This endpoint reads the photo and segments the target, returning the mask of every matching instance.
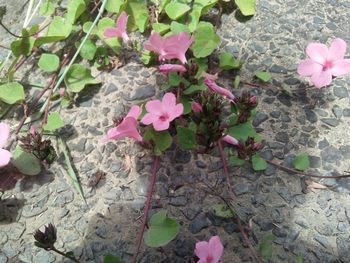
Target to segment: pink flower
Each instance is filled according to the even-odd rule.
[[[206,78],[205,77],[204,83],[213,91],[217,93],[226,97],[231,100],[234,100],[235,96],[228,90],[217,85],[213,80]]]
[[[203,111],[202,107],[199,103],[195,102],[192,102],[191,107],[194,112],[198,113]]]
[[[195,253],[199,260],[197,263],[216,263],[220,262],[220,259],[223,253],[224,248],[219,237],[218,236],[214,236],[210,238],[209,242],[204,241],[198,242],[196,244]]]
[[[230,144],[238,146],[236,145],[239,145],[239,141],[235,138],[229,135],[224,135],[226,136],[222,137],[222,140]]]
[[[9,163],[11,158],[12,158],[12,154],[8,151],[4,149],[3,148],[9,137],[10,133],[10,126],[7,124],[1,122],[0,125],[0,167],[4,167],[5,166]]]
[[[159,66],[159,70],[161,73],[165,73],[166,74],[170,72],[177,72],[182,73],[187,71],[185,67],[183,65],[173,64],[164,64]]]
[[[118,126],[111,129],[107,131],[107,136],[101,139],[103,140],[100,140],[104,143],[108,141],[109,140],[116,140],[127,137],[135,139],[137,141],[142,141],[142,137],[139,133],[137,127],[137,119],[141,113],[141,109],[140,107],[136,105],[132,107],[127,115]]]
[[[107,38],[119,37],[123,39],[124,42],[126,42],[130,39],[129,38],[127,34],[126,27],[127,27],[128,15],[123,11],[118,18],[116,23],[116,27],[112,28],[113,27],[107,28],[106,28],[104,32],[104,36]]]
[[[165,38],[161,37],[159,33],[152,33],[148,41],[143,45],[146,50],[152,51],[160,55],[159,60],[173,59],[176,58],[180,60],[184,65],[187,61],[185,54],[188,49],[193,42],[193,38],[190,38],[190,35],[186,32],[180,32],[182,33],[172,35]]]
[[[203,71],[201,74],[201,76],[207,79],[214,81],[218,79],[218,73],[213,74],[209,74],[209,73]]]
[[[166,93],[163,97],[162,101],[158,100],[154,100],[147,102],[145,107],[148,112],[142,119],[141,122],[146,125],[153,124],[154,129],[157,131],[162,131],[168,129],[171,121],[178,117],[183,113],[184,109],[182,103],[176,104],[176,98],[174,94],[170,93]]]
[[[341,76],[350,73],[350,59],[343,59],[346,51],[346,42],[339,38],[337,38],[332,41],[330,48],[323,44],[319,43],[311,43],[307,46],[306,51],[309,58],[303,61],[298,67],[298,73],[302,76],[311,76],[310,82],[314,84],[316,88],[321,88],[330,84],[332,80],[332,76]]]

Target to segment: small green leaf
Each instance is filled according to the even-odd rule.
[[[180,99],[180,101],[183,105],[184,106],[184,110],[183,115],[185,115],[191,112],[192,110],[191,106],[191,102],[189,98],[185,96],[181,96]]]
[[[117,257],[109,254],[105,256],[104,259],[103,263],[123,263],[125,262],[118,257]]]
[[[232,156],[230,156],[229,159],[229,163],[230,165],[235,167],[236,166],[243,166],[245,163],[245,161],[234,155]]]
[[[170,147],[172,143],[172,138],[168,131],[167,130],[163,131],[155,131],[152,126],[148,126],[145,131],[144,138],[147,141],[153,141],[154,143],[154,151],[155,155],[161,155],[163,151],[164,151]]]
[[[147,6],[146,1],[142,0],[129,0],[126,2],[126,6],[125,10],[126,12],[129,16],[128,24],[128,28],[130,31],[134,31],[138,28],[142,34],[145,30],[147,26],[149,19],[148,9]]]
[[[2,85],[0,85],[0,100],[8,104],[14,104],[18,102],[23,101],[25,98],[24,89],[22,85],[17,82],[10,82]]]
[[[52,0],[47,0],[46,3],[45,3],[40,6],[39,13],[40,16],[49,16],[53,14],[55,10],[54,5]]]
[[[208,89],[206,85],[202,83],[203,84],[199,84],[195,85],[197,84],[192,85],[188,88],[183,91],[183,94],[187,95],[191,94],[195,92],[206,91]]]
[[[259,154],[254,154],[251,159],[253,168],[255,171],[259,171],[264,170],[267,168],[267,164],[265,160],[262,158],[261,158]]]
[[[95,44],[91,39],[87,39],[81,49],[79,55],[80,53],[81,57],[85,59],[90,61],[94,59],[97,49],[96,45]],[[78,42],[77,44],[79,44]]]
[[[172,1],[172,2],[168,4],[165,8],[165,11],[169,18],[173,20],[176,20],[183,16],[183,15],[191,9],[189,5],[181,3],[180,3],[177,1]]]
[[[240,83],[240,79],[241,80],[239,75],[237,75],[234,80],[234,89],[238,89]]]
[[[259,246],[259,251],[262,257],[267,261],[268,261],[271,259],[272,255],[272,243],[276,238],[273,234],[269,234],[265,236]]]
[[[77,20],[82,14],[86,9],[86,5],[84,0],[72,0],[68,2],[66,18],[71,24],[74,24]]]
[[[146,232],[144,236],[145,243],[150,247],[159,247],[163,246],[167,244],[176,237],[180,229],[180,224],[173,219],[167,217],[167,210],[162,209],[151,217],[149,224],[149,228]]]
[[[184,150],[190,150],[196,147],[197,144],[196,141],[195,131],[189,128],[178,126],[177,129],[177,135],[180,148]]]
[[[98,84],[101,82],[99,81],[94,79],[91,74],[91,70],[79,64],[73,64],[67,73],[64,79],[64,80],[69,92],[77,93],[81,91],[85,88],[86,85]]]
[[[254,141],[260,141],[261,139],[261,137],[257,134],[255,129],[253,127],[251,122],[250,121],[248,122],[236,125],[235,126],[228,129],[228,134],[232,136],[238,140],[246,141],[248,137],[252,137],[256,140]]]
[[[182,24],[177,22],[178,21],[172,21],[170,27],[170,28],[172,32],[172,33],[177,34],[182,32],[186,32],[190,33],[191,32],[187,25]]]
[[[51,54],[43,53],[40,58],[38,64],[39,67],[43,70],[47,72],[53,72],[57,70],[59,66],[60,61],[58,56],[54,54]]]
[[[214,29],[212,24],[208,22],[200,22],[196,30],[195,35],[195,39],[194,43],[191,48],[192,48],[195,57],[198,58],[206,57],[208,56],[220,45],[221,41],[220,37],[215,33]]]
[[[32,154],[24,151],[20,146],[17,146],[13,152],[13,155],[11,163],[22,173],[26,175],[31,175],[31,176],[39,174],[41,171],[41,164],[39,159]]]
[[[152,58],[151,53],[150,51],[146,50],[145,49],[142,53],[141,57],[141,61],[146,65],[148,65],[150,62]]]
[[[55,16],[49,26],[47,31],[45,35],[37,38],[36,37],[34,45],[39,46],[43,44],[57,42],[67,38],[70,34],[72,30],[72,25],[69,21],[64,18],[59,16]]]
[[[210,207],[213,212],[215,216],[222,218],[231,218],[235,216],[235,215],[229,208],[226,204],[214,204],[210,206]]]
[[[50,113],[48,117],[47,122],[44,126],[44,130],[46,131],[50,131],[51,132],[64,126],[65,125],[58,112],[52,112],[54,113]]]
[[[257,71],[255,72],[255,76],[259,79],[264,82],[267,82],[271,80],[272,76],[269,72]]]
[[[250,16],[255,14],[255,0],[235,0],[236,5],[237,5],[241,12],[244,16]]]
[[[240,61],[236,60],[233,56],[233,55],[227,52],[221,52],[219,56],[219,66],[220,68],[225,70],[236,69],[240,69],[242,65]]]
[[[303,256],[302,258],[299,254],[297,257],[296,263],[304,263],[304,261]]]
[[[122,5],[123,5],[125,1],[123,0],[107,0],[107,2],[105,6],[105,9],[109,12],[117,13],[118,14]]]
[[[166,33],[170,30],[170,26],[169,24],[159,23],[155,23],[151,25],[153,26],[152,27],[155,32],[157,32],[162,35]]]
[[[292,92],[291,87],[288,85],[284,83],[282,83],[281,87],[283,92],[287,93],[290,97],[291,96],[293,95]]]
[[[169,78],[168,82],[170,86],[178,86],[180,83],[182,79],[182,77],[178,74],[175,72],[171,72],[170,74],[169,72],[168,78]]]
[[[35,31],[33,32],[25,30],[27,29],[22,29],[22,38],[19,39],[12,42],[11,45],[11,49],[13,53],[16,57],[19,57],[21,55],[26,55],[26,56],[30,55],[31,52],[34,46],[35,40],[35,38],[29,36],[35,33]]]
[[[310,163],[309,160],[309,156],[306,154],[299,154],[301,155],[297,155],[294,160],[293,163],[294,168],[299,170],[303,171],[309,168]]]

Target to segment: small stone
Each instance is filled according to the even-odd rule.
[[[208,168],[208,172],[211,173],[222,169],[223,167],[223,165],[221,161],[218,162],[210,163],[209,162]]]
[[[154,96],[155,94],[155,90],[154,85],[146,84],[148,85],[141,86],[134,91],[133,94],[128,93],[122,97],[124,98],[124,99],[128,101],[141,100],[143,100]]]
[[[342,153],[337,149],[333,146],[329,146],[325,148],[321,151],[321,157],[323,161],[329,163],[333,163],[340,162],[342,159]]]
[[[109,84],[105,92],[105,95],[108,95],[114,92],[118,91],[118,87],[113,83],[109,83]]]
[[[233,223],[229,223],[225,225],[224,228],[225,232],[229,234],[230,235],[234,233],[236,233],[240,232],[238,225]]]
[[[327,139],[324,139],[318,143],[318,146],[320,150],[321,150],[329,146],[329,141],[328,143]]]
[[[329,126],[335,127],[339,125],[339,121],[337,119],[333,118],[322,118],[321,121],[328,125],[331,125]]]
[[[336,118],[340,118],[342,116],[343,110],[343,109],[336,105],[332,108],[332,111]]]
[[[106,225],[99,223],[96,230],[95,231],[96,235],[103,239],[106,239],[108,236],[109,231],[107,227],[106,226]]]
[[[309,155],[310,167],[313,168],[319,168],[321,165],[321,158],[317,156],[313,156]]]
[[[267,195],[261,194],[255,194],[252,198],[252,202],[255,206],[255,204],[260,205],[266,204],[264,203],[267,201],[268,197]]]
[[[277,65],[273,65],[270,70],[270,72],[275,73],[283,73],[283,74],[287,73],[287,69],[285,67]]]
[[[279,118],[281,114],[281,112],[279,111],[273,111],[269,114],[274,118]]]
[[[0,263],[7,263],[8,261],[8,259],[4,254],[0,253]]]
[[[339,231],[344,233],[345,232],[346,232],[347,227],[348,229],[348,224],[343,222],[339,222],[337,228]]]
[[[347,108],[343,110],[343,116],[348,117],[350,117],[350,108]]]
[[[189,255],[194,251],[195,245],[195,240],[194,240],[191,238],[180,238],[176,240],[175,248],[174,250],[175,254],[181,258],[184,258]],[[149,262],[151,261],[146,261]]]
[[[184,212],[184,216],[189,220],[192,220],[200,213],[201,209],[202,208],[197,207],[194,207],[190,208],[186,208]]]
[[[204,162],[200,161],[196,161],[196,166],[199,168],[206,168],[207,166]]]
[[[267,163],[267,167],[264,171],[264,173],[267,177],[268,176],[275,174],[276,170],[276,167],[274,165],[268,164]]]
[[[235,184],[233,188],[234,193],[238,196],[248,193],[251,193],[252,191],[251,185],[249,184]]]
[[[342,154],[344,158],[345,159],[349,159],[350,157],[350,145],[341,145],[339,149]]]
[[[261,218],[259,219],[253,219],[254,222],[260,226],[260,230],[263,231],[269,231],[269,230],[273,229],[273,224],[272,220],[271,220],[267,218]]]
[[[300,137],[299,138],[298,143],[305,146],[305,144],[306,146],[309,140],[310,136],[310,135],[305,133],[301,133]]]
[[[2,247],[1,253],[2,251],[8,258],[12,258],[16,256],[17,255],[19,251],[17,251],[17,249],[12,243],[8,242]]]
[[[286,187],[281,187],[276,190],[279,195],[288,203],[290,203],[292,198],[291,195],[290,190]]]
[[[273,158],[273,152],[270,150],[264,150],[264,151],[260,153],[260,155],[263,159],[268,160],[272,160]]]
[[[287,239],[286,237],[286,242],[287,244],[290,243],[294,242],[298,237],[300,233],[300,231],[295,229],[288,235]]]
[[[283,149],[285,145],[283,143],[277,142],[268,142],[268,146],[272,149]]]
[[[340,98],[344,98],[348,97],[348,92],[346,88],[342,86],[335,86],[333,89],[334,95]]]
[[[73,143],[72,148],[73,149],[79,152],[84,152],[85,148],[85,143],[86,145],[87,140],[86,138],[82,138],[77,142],[78,143],[74,145]]]
[[[18,223],[12,223],[10,226],[9,231],[7,231],[7,235],[9,239],[14,240],[18,240],[22,235],[26,228],[24,224]]]
[[[276,237],[283,238],[287,237],[288,233],[287,229],[278,227],[277,227],[273,229],[272,232]]]
[[[303,217],[298,217],[295,221],[295,223],[302,227],[306,229],[309,228],[309,224],[305,218]]]
[[[278,132],[275,137],[276,141],[282,142],[283,143],[287,143],[289,141],[289,137],[287,133],[285,132]]]
[[[271,213],[271,217],[275,223],[282,223],[284,220],[284,216],[282,208],[274,208]]]
[[[295,85],[300,84],[300,80],[296,78],[289,78],[283,81],[288,85]]]
[[[350,238],[348,237],[345,238],[345,237],[340,236],[336,238],[336,240],[337,248],[340,259],[341,260],[344,262],[348,262],[349,258],[350,244]]]
[[[136,193],[140,196],[147,196],[148,190],[148,189],[150,182],[149,177],[143,176],[139,176],[136,181],[135,188],[136,186]]]
[[[177,206],[185,206],[187,203],[187,198],[184,196],[177,196],[175,197],[170,197],[169,202],[170,205]]]
[[[291,107],[292,105],[291,101],[291,97],[287,94],[283,93],[279,95],[278,94],[277,98],[281,103],[288,107]]]
[[[321,117],[327,117],[328,115],[329,114],[325,111],[321,109],[315,109],[314,111]]]
[[[314,239],[315,240],[319,243],[325,248],[328,248],[329,247],[329,243],[327,239],[325,237],[321,236],[315,236]]]
[[[291,122],[291,118],[287,115],[288,114],[282,113],[281,117],[281,121],[284,122]]]
[[[264,113],[260,112],[259,111],[253,121],[253,126],[256,127],[260,125],[262,123],[268,119],[268,115]]]
[[[296,119],[300,124],[304,125],[306,123],[306,119],[305,116],[297,116]]]
[[[306,118],[309,122],[313,123],[317,122],[317,116],[314,111],[311,110],[307,108],[304,108],[305,114],[306,114]]]
[[[209,226],[209,222],[205,214],[204,213],[200,213],[189,225],[189,229],[192,234],[196,234],[200,232],[203,229]]]
[[[0,231],[0,245],[1,245],[5,244],[8,240],[8,236],[7,235],[4,231]]]
[[[333,226],[329,224],[325,223],[318,225],[315,227],[315,229],[319,234],[326,236],[331,236],[333,233]]]
[[[130,188],[127,187],[123,189],[122,194],[121,196],[123,200],[131,201],[134,200],[134,197],[130,189]]]
[[[188,151],[176,150],[174,158],[176,163],[178,163],[185,164],[190,162],[191,160],[191,153]]]

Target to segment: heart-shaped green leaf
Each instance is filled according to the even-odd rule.
[[[244,16],[250,16],[255,14],[255,0],[235,0],[236,5],[237,5],[241,12]]]
[[[14,104],[18,102],[23,101],[25,98],[24,89],[22,85],[17,82],[8,82],[10,83],[6,83],[0,86],[0,100],[8,104]]]
[[[269,82],[267,81],[271,80],[272,76],[269,72],[260,71],[256,71],[255,74],[255,76],[259,79],[264,82]]]
[[[49,54],[43,53],[40,58],[38,64],[39,67],[43,70],[47,72],[53,72],[57,70],[59,66],[60,61],[58,56],[54,54]]]
[[[303,171],[309,168],[310,163],[309,158],[307,154],[301,154],[297,156],[296,156],[293,162],[293,164],[294,168],[299,170]]]
[[[54,113],[50,113],[48,117],[47,122],[44,126],[44,130],[47,131],[53,131],[62,127],[65,125],[58,112],[52,112]]]
[[[117,257],[109,254],[105,256],[104,259],[103,263],[124,263],[124,261],[123,261],[118,257]]]
[[[254,154],[251,159],[253,168],[255,171],[259,171],[264,170],[267,168],[267,164],[265,160],[262,158],[261,158],[259,154]]]
[[[151,217],[149,224],[149,228],[145,234],[144,239],[146,244],[151,247],[160,247],[165,245],[175,238],[178,233],[180,228],[180,224],[173,219],[167,217],[167,210],[162,209]]]
[[[219,66],[221,69],[228,70],[233,69],[237,69],[241,68],[241,62],[235,59],[232,54],[231,54],[227,52],[221,52],[219,56]]]
[[[91,70],[79,64],[73,64],[68,71],[66,75],[64,80],[69,92],[77,93],[81,91],[85,88],[86,85],[97,84],[101,83],[100,82],[100,81],[94,79],[91,74]]]
[[[195,35],[195,40],[193,46],[192,44],[192,49],[196,58],[199,58],[208,56],[220,45],[221,41],[220,37],[215,33],[214,29],[212,24],[207,22],[200,22],[196,30]]]
[[[190,150],[194,148],[197,144],[196,142],[195,131],[189,128],[178,126],[177,129],[177,133],[179,145],[181,149],[186,150]]]
[[[25,152],[20,146],[17,146],[15,150],[13,151],[13,155],[11,163],[22,173],[26,175],[36,175],[40,173],[41,169],[41,164],[38,158],[33,155],[33,154]]]
[[[165,8],[165,11],[167,15],[168,15],[170,19],[175,20],[179,19],[181,17],[187,12],[191,9],[189,5],[181,3],[177,1],[172,1],[172,2],[168,4]]]

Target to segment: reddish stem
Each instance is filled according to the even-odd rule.
[[[158,165],[159,158],[160,157],[156,156],[154,162],[154,164],[152,176],[148,192],[146,203],[144,210],[143,221],[138,235],[137,238],[135,249],[132,260],[132,263],[136,263],[137,262],[137,258],[140,248],[144,232],[147,222],[148,212],[149,210],[152,197],[152,194],[155,182]]]
[[[231,196],[232,194],[232,201],[235,197],[235,195],[230,182],[229,177],[228,167],[225,156],[221,142],[221,140],[219,140],[218,143],[218,147],[221,157],[223,164],[224,173],[226,178],[228,189]]]

